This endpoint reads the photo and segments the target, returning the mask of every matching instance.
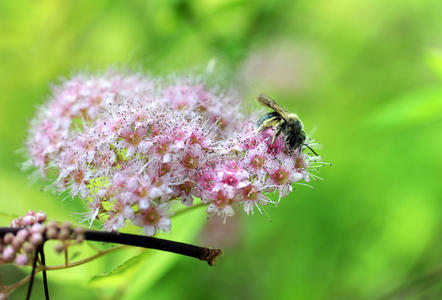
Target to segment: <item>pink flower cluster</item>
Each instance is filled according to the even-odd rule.
[[[272,203],[265,193],[278,191],[279,199],[286,196],[292,189],[292,184],[301,180],[309,181],[308,171],[312,158],[306,153],[286,150],[282,136],[272,144],[273,128],[257,134],[255,120],[242,114],[240,98],[233,92],[208,87],[199,80],[188,78],[169,80],[154,79],[140,74],[109,73],[97,76],[78,76],[66,81],[59,87],[54,88],[52,100],[40,109],[39,115],[33,120],[27,144],[29,159],[26,164],[37,168],[44,178],[55,172],[54,185],[59,192],[68,191],[74,196],[80,196],[85,199],[89,208],[89,220],[101,220],[105,229],[116,230],[123,227],[128,220],[141,227],[146,235],[153,235],[160,230],[167,232],[171,229],[172,202],[179,200],[186,206],[193,206],[194,198],[199,198],[207,207],[206,213],[219,215],[224,218],[234,215],[235,208],[241,205],[247,214],[254,213],[255,206],[261,213],[262,206]]]

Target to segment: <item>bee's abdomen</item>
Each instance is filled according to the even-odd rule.
[[[281,118],[279,114],[276,112],[269,112],[264,115],[258,120],[257,125],[258,127],[262,125],[266,120],[272,118],[276,118],[280,119]]]

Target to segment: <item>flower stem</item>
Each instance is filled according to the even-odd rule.
[[[47,269],[43,269],[43,280],[45,295],[45,299],[48,300],[49,300],[49,292],[47,278],[46,270]],[[38,248],[37,252],[39,252],[41,260],[42,266],[45,268],[46,264],[45,262],[44,247],[44,243]]]
[[[116,247],[100,251],[98,253],[91,256],[71,263],[67,265],[64,264],[60,265],[50,266],[46,266],[45,265],[44,270],[49,271],[57,270],[61,270],[78,266],[87,263],[96,259],[106,254],[122,249],[128,247],[124,245],[121,245]]]
[[[65,264],[52,266],[37,266],[35,271],[35,275],[42,271],[47,271],[62,270],[67,269],[81,265],[87,263],[96,259],[108,253],[116,251],[128,247],[124,245],[121,245],[116,247],[100,251],[96,254],[86,258],[66,265]],[[18,282],[12,285],[4,286],[3,290],[8,293],[11,293],[17,288],[24,284],[31,279],[32,274],[27,276]]]
[[[27,293],[26,300],[29,300],[31,295],[33,284],[35,276],[36,271],[37,259],[38,253],[37,250],[34,254],[33,266],[32,269],[30,277],[30,281]]]

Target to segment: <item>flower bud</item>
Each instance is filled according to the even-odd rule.
[[[70,230],[72,229],[72,223],[70,222],[63,222],[61,226],[62,230],[64,228]]]
[[[27,215],[23,217],[23,225],[28,226],[30,226],[34,224],[35,222],[36,221],[34,216],[30,215]]]
[[[41,234],[39,233],[33,233],[31,237],[30,236],[30,241],[34,246],[38,246],[43,242],[43,238]]]
[[[26,265],[28,261],[28,258],[26,254],[20,254],[16,257],[15,262],[16,264],[21,265]]]
[[[14,259],[16,253],[13,247],[12,246],[8,246],[3,250],[2,257],[5,261],[10,261]]]
[[[60,243],[55,244],[54,249],[54,250],[59,254],[65,250],[65,246],[64,244],[60,242]]]
[[[29,242],[25,242],[22,247],[24,251],[28,254],[30,254],[34,252],[36,247],[32,244]]]
[[[15,227],[13,228],[22,227],[24,226],[23,221],[23,217],[21,216],[11,221],[10,227]]]
[[[49,239],[57,239],[58,235],[58,229],[53,227],[48,227],[46,231],[46,237]]]
[[[66,228],[67,227],[62,227],[59,232],[58,237],[58,239],[63,240],[67,240],[71,238],[71,234],[70,229]]]
[[[33,225],[32,224],[31,231],[33,233],[37,233],[42,234],[44,231],[44,226],[40,225],[42,224],[37,223]]]
[[[81,244],[84,240],[84,238],[85,240],[84,235],[77,235],[75,240],[76,240],[77,243]]]
[[[19,237],[24,240],[26,240],[29,235],[29,231],[27,229],[23,229],[19,231],[18,230],[17,237]]]
[[[47,225],[48,228],[58,228],[58,225],[56,221],[49,221]]]
[[[76,240],[79,244],[80,243],[84,240],[85,236],[84,238],[85,229],[82,227],[76,227],[74,231],[75,231],[76,236]]]
[[[37,213],[36,214],[36,218],[38,223],[42,223],[45,222],[47,217],[46,214],[41,211]]]
[[[36,212],[32,210],[29,210],[26,214],[26,216],[35,216],[36,214]]]
[[[17,236],[13,239],[12,244],[13,248],[18,251],[21,247],[23,244],[25,240],[20,237],[21,236]]]
[[[14,239],[14,235],[12,233],[8,232],[9,233],[6,233],[3,239],[4,244],[8,244],[12,243],[13,239]]]
[[[84,234],[85,232],[85,231],[84,227],[79,226],[75,228],[74,231],[76,234],[81,235],[79,234]]]

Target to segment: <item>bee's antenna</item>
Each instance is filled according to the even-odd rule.
[[[317,156],[319,156],[309,145],[305,144],[302,144],[305,146]]]

